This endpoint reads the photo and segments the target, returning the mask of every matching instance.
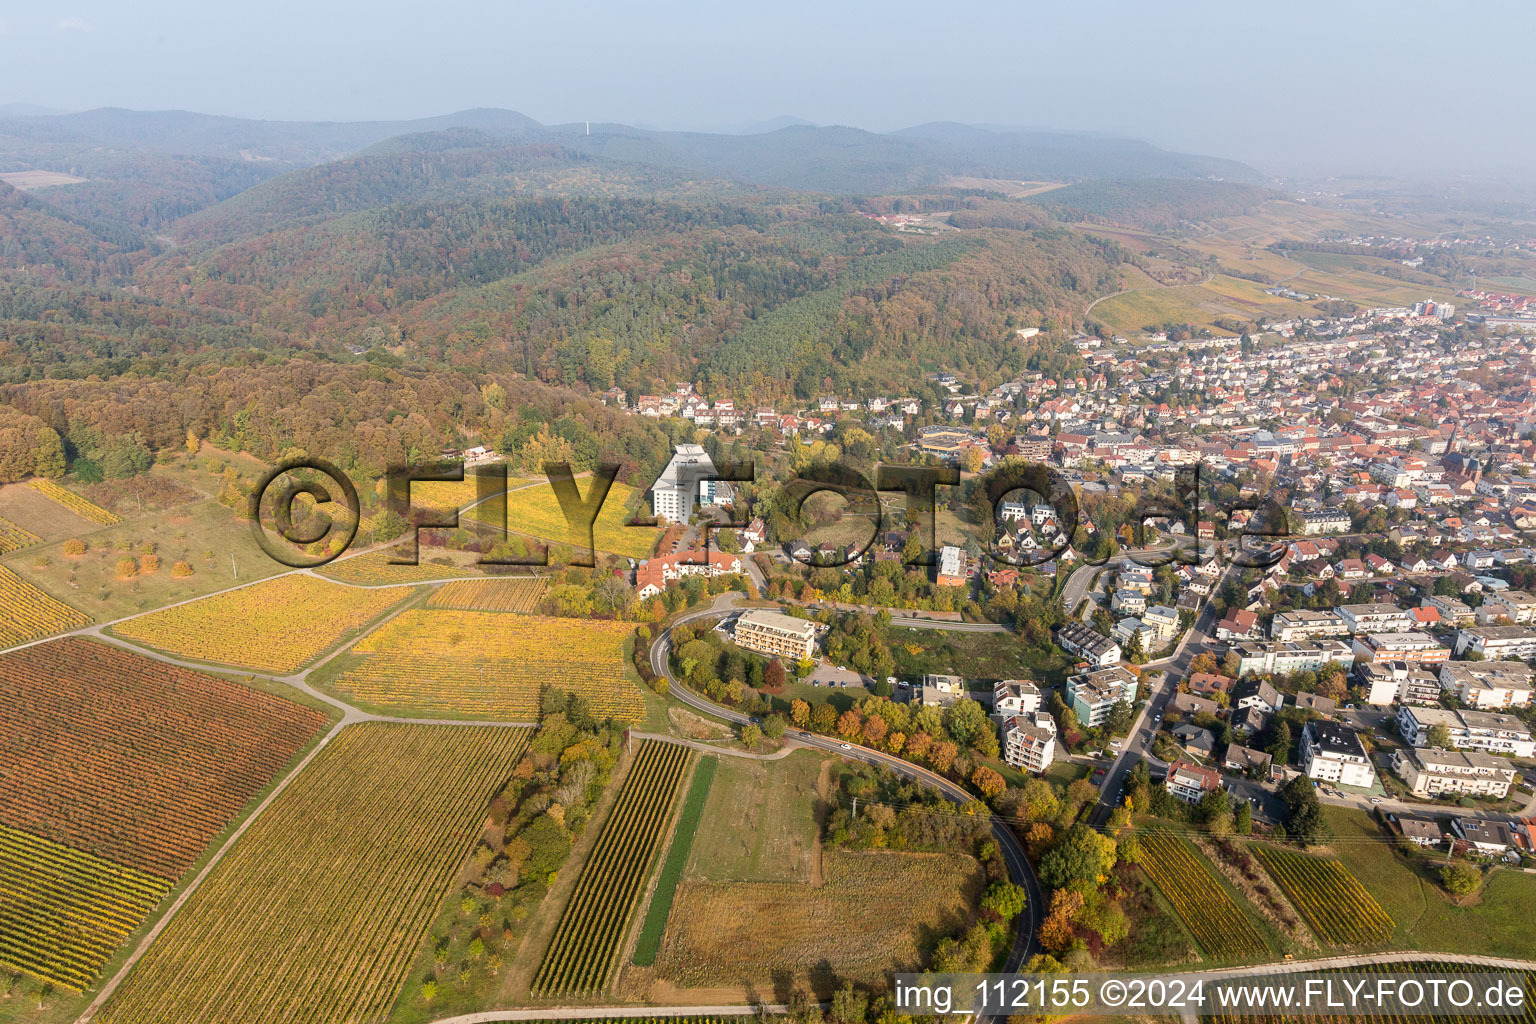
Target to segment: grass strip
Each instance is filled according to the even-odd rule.
[[[639,935],[632,962],[640,967],[654,964],[674,898],[690,853],[693,841],[718,765],[718,755],[701,758],[676,826],[676,830]]]

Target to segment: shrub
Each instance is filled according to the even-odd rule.
[[[66,555],[73,557],[80,557],[87,553],[89,546],[84,540],[77,538],[71,538],[64,543],[63,550]]]
[[[186,578],[192,576],[194,572],[192,565],[183,559],[174,563],[172,570],[173,577],[178,578]]]
[[[138,569],[138,564],[136,560],[130,557],[126,557],[118,560],[116,564],[116,573],[120,578],[129,579],[137,575]]]
[[[1468,895],[1476,890],[1481,882],[1481,872],[1476,866],[1465,861],[1454,861],[1443,866],[1440,871],[1442,884],[1449,893],[1458,896]]]

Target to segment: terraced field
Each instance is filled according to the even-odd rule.
[[[489,799],[505,784],[529,740],[529,729],[367,723],[347,727],[263,813],[182,908],[95,1019],[101,1024],[228,1024],[237,1020],[271,1024],[347,1024],[377,1021],[389,1010],[413,956],[485,822]]]
[[[8,568],[0,566],[0,647],[8,647],[42,638],[57,633],[90,625],[93,621],[90,616],[50,596]]]
[[[0,824],[0,956],[1,965],[79,993],[95,981],[103,965],[169,891],[172,883]]]
[[[644,716],[644,698],[625,672],[624,645],[634,628],[624,623],[478,611],[412,608],[355,644],[350,655],[361,655],[330,683],[340,695],[383,710],[476,715],[519,722],[537,718],[540,694],[552,685],[587,698],[596,715],[635,721]]]
[[[291,573],[278,578],[134,618],[113,628],[117,635],[184,658],[275,673],[292,673],[409,596],[405,589],[372,590],[339,585],[305,574]]]
[[[601,991],[607,984],[615,955],[633,915],[653,861],[664,838],[676,795],[692,755],[688,747],[648,740],[640,748],[564,912],[532,986],[535,996],[584,995]]]
[[[439,588],[428,601],[428,608],[474,611],[489,611],[526,613],[534,610],[546,589],[546,580],[541,577],[518,577],[507,579],[489,579],[447,583]]]

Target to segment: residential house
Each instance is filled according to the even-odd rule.
[[[1165,781],[1165,788],[1176,798],[1186,803],[1196,804],[1208,793],[1217,791],[1220,787],[1220,775],[1215,769],[1201,766],[1187,761],[1180,760],[1170,763]]]

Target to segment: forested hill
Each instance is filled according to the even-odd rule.
[[[1136,140],[1087,134],[933,124],[885,134],[844,127],[799,125],[748,135],[655,131],[614,124],[543,125],[511,110],[472,110],[412,121],[313,123],[260,121],[173,111],[143,112],[104,108],[76,114],[0,119],[0,170],[41,169],[73,173],[99,181],[137,181],[147,187],[168,189],[159,202],[167,206],[173,193],[184,209],[199,199],[228,197],[229,187],[244,177],[246,185],[298,168],[334,161],[403,135],[465,130],[480,133],[493,145],[552,143],[592,156],[670,168],[692,176],[727,178],[744,183],[844,194],[892,192],[933,185],[955,175],[1065,181],[1105,178],[1222,178],[1241,181],[1260,181],[1258,171],[1234,161],[1172,152]],[[146,159],[164,166],[166,182],[142,172]]]
[[[687,181],[684,173],[636,164],[622,164],[548,142],[505,145],[477,131],[463,129],[406,136],[388,141],[355,156],[289,173],[258,185],[221,204],[188,217],[173,226],[178,238],[228,240],[245,234],[292,226],[305,219],[328,217],[382,206],[434,200],[471,201],[482,197],[537,194],[631,196],[649,195],[681,188]]]
[[[1230,182],[1149,178],[1132,180],[1118,179],[1087,181],[1033,196],[1033,202],[1054,210],[1066,220],[1078,219],[1150,229],[1169,229],[1184,224],[1207,221],[1249,213],[1267,200],[1280,197],[1278,192],[1259,186]]]
[[[693,381],[711,398],[783,407],[821,395],[922,395],[938,403],[930,376],[945,371],[982,390],[1034,369],[1055,377],[1083,369],[1067,339],[1093,298],[1122,288],[1124,250],[1062,221],[1159,209],[1180,217],[1253,198],[1210,182],[1161,178],[1131,203],[1121,185],[1059,188],[1071,203],[1044,204],[947,183],[949,174],[1024,173],[1025,136],[938,125],[895,136],[798,126],[758,136],[688,136],[603,126],[547,129],[505,112],[486,111],[375,139],[382,127],[268,126],[258,131],[231,119],[136,119],[122,112],[0,123],[0,159],[91,180],[0,192],[0,391],[29,436],[55,430],[76,453],[123,434],[150,449],[180,442],[188,430],[269,456],[309,444],[346,462],[371,466],[506,431],[524,443],[546,425],[552,448],[586,461],[611,454],[642,470],[659,439],[595,400],[614,386],[634,398]],[[1064,173],[1099,151],[1112,169],[1137,159],[1167,175],[1182,158],[1135,144],[1072,137],[1041,144]],[[337,160],[316,157],[326,145],[357,145]],[[1180,172],[1211,174],[1210,163],[1191,157]],[[152,151],[161,131],[183,154]],[[871,182],[902,187],[843,193]]]

